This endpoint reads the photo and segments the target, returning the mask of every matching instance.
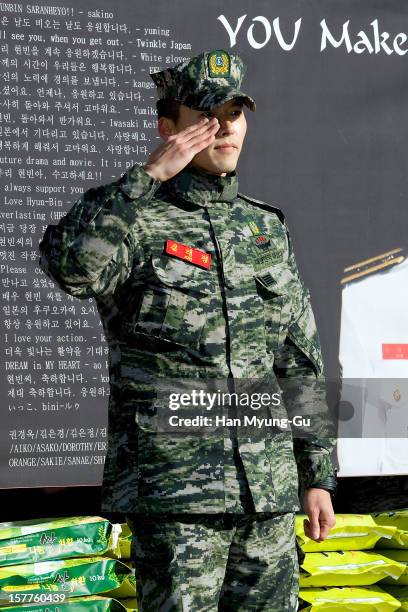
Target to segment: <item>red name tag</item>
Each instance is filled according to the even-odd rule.
[[[386,344],[382,343],[382,357],[385,361],[385,359],[408,359],[408,344]]]
[[[186,245],[177,242],[172,240],[167,240],[166,243],[165,252],[176,257],[186,261],[190,262],[206,269],[209,269],[211,264],[211,255],[207,253]]]

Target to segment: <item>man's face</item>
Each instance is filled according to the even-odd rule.
[[[174,124],[176,133],[198,121],[200,117],[205,116],[209,118],[216,117],[219,122],[219,129],[215,136],[214,142],[194,156],[190,164],[211,174],[223,176],[227,173],[235,170],[244,140],[247,128],[247,124],[243,109],[243,103],[238,99],[233,99],[209,111],[194,110],[184,105],[180,106],[179,120]]]

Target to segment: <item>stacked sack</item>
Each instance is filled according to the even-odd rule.
[[[316,542],[305,535],[303,525],[304,515],[296,515],[296,530],[297,540],[302,552],[299,561],[300,568],[299,591],[299,609],[305,612],[338,612],[342,611],[391,612],[395,610],[408,611],[407,600],[408,570],[407,543],[408,510],[374,515],[362,515],[342,514],[336,515],[336,524],[323,542]]]
[[[130,558],[130,543],[131,535],[127,525],[112,524],[104,518],[90,516],[22,521],[0,524],[0,601],[1,611],[28,612],[68,612],[69,606],[76,612],[137,612],[134,572],[129,564],[122,561]]]
[[[374,520],[378,525],[383,526],[394,527],[395,531],[390,539],[386,538],[382,538],[377,542],[376,547],[380,550],[382,555],[405,566],[405,572],[395,581],[385,578],[381,581],[381,587],[401,602],[401,612],[408,612],[408,508],[394,511],[378,513],[372,515]]]

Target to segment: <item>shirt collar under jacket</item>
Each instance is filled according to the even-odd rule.
[[[212,202],[219,201],[230,202],[237,197],[238,189],[238,178],[235,171],[229,173],[225,176],[219,176],[210,174],[193,166],[189,165],[169,180],[162,184],[162,188],[173,197],[194,203],[203,206],[207,206]]]

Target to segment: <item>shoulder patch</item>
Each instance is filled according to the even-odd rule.
[[[285,224],[285,218],[284,214],[281,209],[265,202],[250,197],[242,193],[238,192],[238,196],[252,204],[261,208],[263,208],[277,215],[282,224]]]

